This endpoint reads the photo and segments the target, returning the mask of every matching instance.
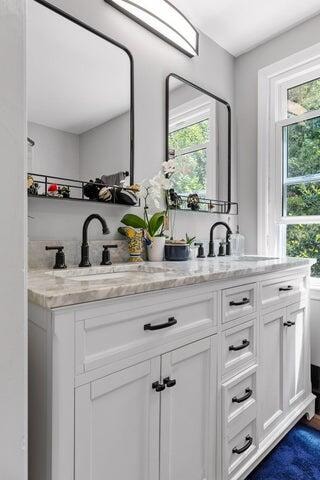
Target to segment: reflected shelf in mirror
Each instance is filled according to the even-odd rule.
[[[173,196],[171,196],[169,192],[167,195],[167,205],[169,210],[181,211],[199,213],[204,213],[226,215],[238,215],[239,212],[238,203],[212,199],[198,197],[197,194],[192,194],[188,196],[182,195],[178,195],[173,192]]]
[[[50,176],[33,173],[29,173],[27,184],[28,197],[32,198],[75,201],[79,201],[101,203],[108,205],[123,205],[127,207],[140,207],[140,200],[136,195],[136,190],[134,186],[130,187],[120,186],[116,185],[108,186],[102,183],[98,183],[61,177]],[[87,186],[96,188],[98,193],[95,198],[89,198],[85,191]]]

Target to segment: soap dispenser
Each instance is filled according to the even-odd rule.
[[[239,225],[237,225],[237,230],[235,234],[231,234],[229,237],[230,244],[231,256],[234,257],[238,258],[244,256],[245,238],[239,231]]]

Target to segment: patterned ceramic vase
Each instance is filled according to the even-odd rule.
[[[142,241],[143,237],[143,230],[137,229],[130,227],[125,226],[120,229],[121,233],[127,237],[128,241],[128,249],[130,257],[129,262],[137,263],[144,261],[142,257],[143,249],[143,245]]]

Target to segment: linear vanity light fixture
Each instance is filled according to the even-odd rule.
[[[134,20],[141,25],[190,57],[198,55],[199,49],[199,35],[197,31],[186,17],[174,6],[167,0],[105,0],[105,2],[111,5]]]

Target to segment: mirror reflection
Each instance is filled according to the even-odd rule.
[[[109,186],[128,186],[133,183],[133,156],[131,132],[132,113],[131,104],[131,59],[125,50],[34,1],[29,1],[28,8],[27,89],[28,111],[28,170],[31,174],[28,180],[29,192],[42,195],[45,188],[43,183],[38,183],[38,188],[32,192],[32,188],[39,178],[32,174],[49,175],[48,195],[59,195],[58,191],[50,190],[53,184],[58,187],[60,193],[64,184],[69,185],[69,196],[73,198],[81,197],[99,199],[98,195],[101,188],[90,185],[83,191],[83,187],[88,182]],[[82,186],[78,180],[85,182]]]
[[[168,159],[174,159],[177,171],[171,178],[175,194],[182,196],[197,195],[201,198],[230,200],[228,191],[230,166],[229,161],[230,157],[229,130],[230,113],[227,104],[214,96],[174,75],[170,75],[167,85],[168,105],[168,137],[167,141],[168,149]]]

